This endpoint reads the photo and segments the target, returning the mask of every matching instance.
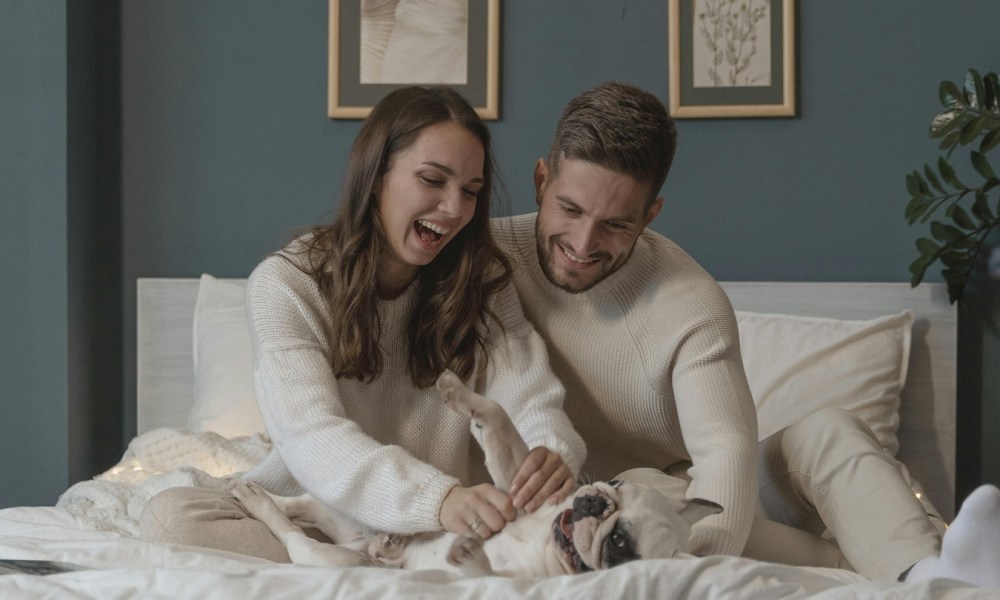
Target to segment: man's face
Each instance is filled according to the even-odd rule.
[[[536,198],[539,208],[536,226],[537,251],[541,268],[553,285],[572,293],[585,291],[616,271],[627,261],[641,232],[657,215],[664,199],[658,197],[647,210],[644,206],[651,193],[650,184],[639,181],[630,176],[586,161],[564,158],[560,161],[558,175],[552,175],[543,159],[539,159],[535,170]]]

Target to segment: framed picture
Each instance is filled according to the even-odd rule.
[[[786,117],[795,116],[795,0],[669,0],[669,103],[672,116],[676,118],[750,117]]]
[[[497,119],[499,115],[499,56],[500,0],[329,0],[329,56],[328,117],[358,119],[366,117],[374,105],[389,92],[405,85],[445,84],[462,94],[484,119]]]

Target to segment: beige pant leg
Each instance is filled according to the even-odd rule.
[[[771,562],[792,565],[851,569],[840,550],[834,544],[813,534],[767,519],[759,509],[753,520],[749,537],[741,556]],[[681,500],[685,499],[688,486],[690,482],[685,469],[681,468],[674,470],[672,475],[656,469],[648,468],[635,468],[618,475],[615,479],[620,479],[653,487],[665,495]]]
[[[845,557],[858,572],[874,580],[893,581],[921,558],[940,553],[940,535],[891,458],[886,455],[867,426],[853,414],[837,409],[826,409],[801,420],[761,442],[760,485],[761,506],[768,518],[817,535],[828,529],[835,537]]]
[[[140,517],[140,537],[144,540],[154,542],[184,544],[233,552],[285,563],[291,562],[283,544],[274,536],[266,525],[250,516],[230,492],[190,487],[180,487],[165,490],[152,498]]]

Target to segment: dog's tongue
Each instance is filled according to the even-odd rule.
[[[561,531],[568,541],[573,539],[573,525],[572,518],[574,511],[571,509],[566,509],[562,515],[559,524]]]

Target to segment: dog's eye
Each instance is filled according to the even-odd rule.
[[[605,539],[603,547],[603,564],[608,568],[626,562],[640,558],[636,550],[634,541],[626,530],[619,525],[617,525]]]
[[[621,486],[623,482],[622,480],[613,479],[613,480],[608,481],[607,484],[609,485],[613,488],[617,488]]]

